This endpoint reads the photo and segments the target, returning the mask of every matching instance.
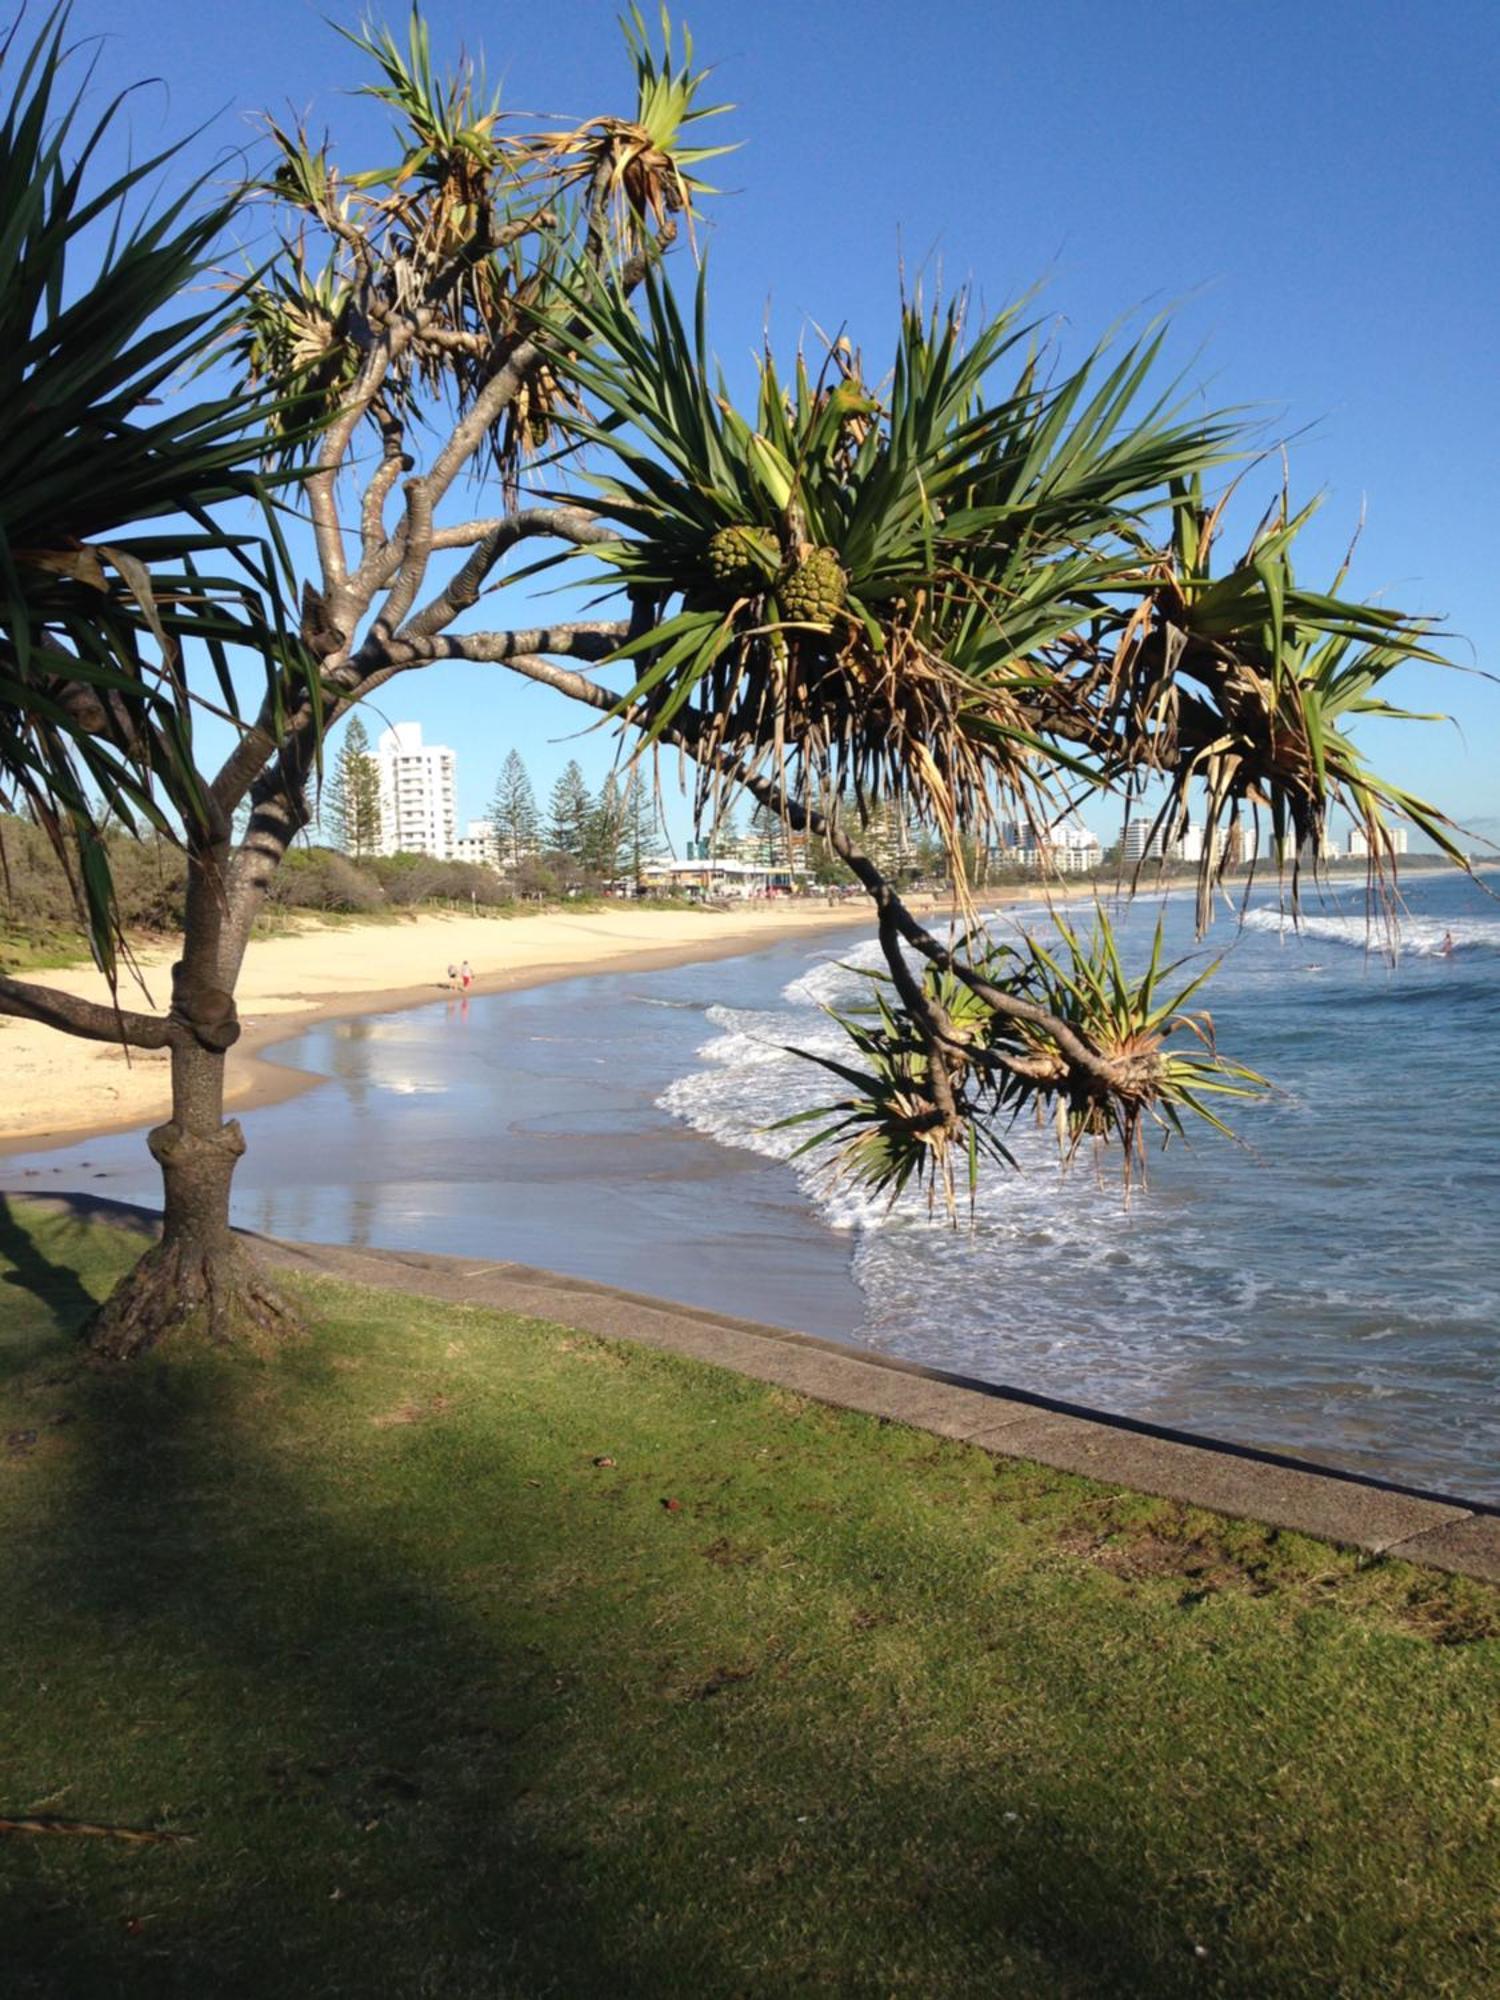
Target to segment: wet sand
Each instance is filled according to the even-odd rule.
[[[774,1001],[788,979],[855,943],[847,927],[751,941],[728,966],[724,950],[674,965],[622,966],[477,997],[430,996],[425,1004],[307,1024],[275,1050],[304,1090],[243,1112],[247,1151],[236,1172],[231,1210],[236,1224],[279,1238],[518,1260],[613,1285],[828,1333],[856,1332],[863,1305],[849,1271],[850,1239],[819,1215],[784,1162],[721,1145],[664,1116],[658,1100],[711,1030],[707,1013],[727,992]],[[67,1189],[155,1206],[160,1176],[138,1129],[44,1148],[14,1149],[0,1163],[0,1187],[44,1193]]]

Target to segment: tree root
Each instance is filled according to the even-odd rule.
[[[179,1234],[156,1245],[137,1262],[84,1327],[84,1339],[92,1356],[103,1361],[127,1361],[149,1351],[165,1338],[206,1340],[209,1344],[254,1352],[270,1351],[301,1330],[298,1317],[248,1250],[232,1236],[210,1244]]]

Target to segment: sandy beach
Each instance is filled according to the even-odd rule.
[[[784,937],[840,927],[871,928],[866,901],[830,905],[818,899],[807,904],[748,905],[735,910],[604,908],[577,912],[554,910],[506,919],[425,914],[389,924],[315,925],[251,942],[237,993],[244,1033],[228,1058],[227,1103],[239,1109],[284,1098],[316,1080],[265,1058],[260,1051],[323,1019],[396,1010],[437,998],[447,987],[447,966],[471,961],[475,994],[513,990],[591,972],[643,970],[744,953]],[[37,1024],[0,1016],[0,1152],[12,1152],[140,1125],[166,1117],[169,1105],[168,1055],[78,1040]],[[140,954],[141,985],[123,979],[119,998],[124,1006],[159,1011],[169,997],[171,948]],[[30,982],[107,1003],[107,985],[91,966],[26,975]]]
[[[261,1053],[323,1019],[394,1011],[436,999],[447,989],[446,968],[470,960],[476,994],[510,991],[595,972],[629,972],[739,955],[796,935],[844,928],[874,931],[873,912],[865,898],[830,903],[819,896],[805,902],[643,909],[624,904],[573,912],[559,908],[503,918],[424,913],[385,923],[306,923],[293,931],[252,940],[236,993],[244,1033],[228,1058],[227,1106],[233,1110],[278,1101],[317,1081]],[[0,1015],[0,1156],[157,1122],[169,1109],[168,1056],[75,1039],[41,1025]],[[123,977],[119,998],[125,1007],[160,1012],[167,1003],[174,946],[164,941],[159,949],[138,951],[139,982]],[[24,975],[29,982],[108,1003],[107,983],[90,965]],[[1088,898],[1095,884],[1054,883],[1046,887],[1009,884],[1000,895],[1005,903]]]

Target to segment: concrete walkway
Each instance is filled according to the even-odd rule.
[[[1500,1509],[1329,1470],[1293,1458],[1190,1435],[878,1355],[816,1337],[686,1307],[514,1263],[256,1240],[264,1256],[285,1268],[452,1303],[497,1308],[693,1357],[833,1406],[862,1412],[977,1446],[994,1456],[1022,1459],[1367,1551],[1500,1583]]]
[[[1305,1461],[1160,1427],[864,1351],[806,1334],[686,1307],[515,1263],[284,1242],[244,1232],[267,1261],[282,1268],[441,1301],[516,1313],[689,1356],[818,1400],[971,1444],[997,1457],[1022,1459],[1354,1548],[1500,1584],[1500,1509],[1324,1468]],[[7,1198],[152,1231],[158,1218],[145,1209],[101,1199],[12,1193]]]

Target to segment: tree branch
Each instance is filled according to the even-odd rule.
[[[466,417],[454,429],[427,476],[431,500],[435,508],[496,423],[545,358],[547,349],[540,333],[519,340],[475,398]],[[620,269],[620,285],[627,294],[641,283],[649,266],[671,246],[677,235],[677,222],[669,216],[662,221],[654,243],[637,251]],[[597,265],[604,255],[602,247],[590,259]],[[575,329],[582,338],[584,330],[580,323]]]
[[[389,492],[402,472],[410,470],[412,462],[404,447],[404,426],[396,415],[388,411],[381,418],[382,458],[367,486],[361,509],[362,541],[362,560],[353,586],[360,590],[367,571],[373,574],[373,566],[386,548],[384,509]]]
[[[430,556],[433,528],[433,502],[427,479],[420,477],[407,482],[405,490],[407,504],[399,567],[391,589],[375,620],[374,631],[382,640],[396,632],[410,611],[423,581]]]
[[[383,327],[367,353],[359,376],[339,414],[323,435],[315,472],[304,482],[325,586],[325,597],[337,601],[336,620],[347,631],[356,620],[340,615],[349,582],[337,505],[336,484],[356,427],[375,402],[394,362],[411,339],[410,323],[398,320]]]
[[[1116,1066],[1085,1042],[1072,1027],[1036,1003],[1009,993],[984,979],[917,921],[876,866],[834,822],[726,752],[705,749],[691,717],[682,716],[657,733],[700,764],[707,756],[718,771],[800,832],[811,832],[828,843],[874,901],[879,922],[892,924],[904,941],[934,964],[953,973],[999,1016],[1034,1026],[1047,1035],[1073,1070],[1095,1090],[1114,1095],[1121,1083]],[[622,721],[642,726],[646,718],[640,710],[621,709],[618,698],[577,672],[544,659],[518,655],[503,662],[511,668],[601,712],[617,714]]]
[[[430,603],[406,622],[400,634],[402,639],[420,639],[438,633],[478,600],[483,584],[497,561],[520,540],[530,537],[555,537],[581,546],[617,540],[615,532],[582,508],[540,508],[524,510],[489,523],[466,523],[463,529],[482,529],[471,556]],[[431,536],[430,547],[437,548],[441,531]]]
[[[330,725],[350,707],[402,672],[416,670],[443,659],[462,659],[481,664],[506,664],[540,650],[587,660],[604,659],[622,643],[628,632],[624,624],[603,624],[541,628],[530,631],[445,634],[409,643],[403,636],[370,649],[371,664],[361,669],[359,679],[328,720]],[[607,709],[613,707],[614,697],[599,689]]]
[[[157,1016],[101,1005],[48,988],[0,975],[0,1014],[26,1019],[81,1038],[145,1049],[169,1048],[181,1042],[187,1030],[167,1016]]]

